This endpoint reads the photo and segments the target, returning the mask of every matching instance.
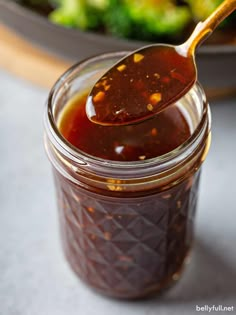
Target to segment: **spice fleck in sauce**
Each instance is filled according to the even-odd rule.
[[[180,145],[188,139],[190,135],[190,128],[184,116],[176,105],[173,105],[151,119],[145,121],[137,124],[124,126],[103,126],[93,123],[86,117],[85,106],[87,94],[76,97],[69,102],[61,116],[59,127],[61,133],[72,145],[86,153],[103,159],[119,161],[133,161],[149,159],[162,155],[171,151]]]

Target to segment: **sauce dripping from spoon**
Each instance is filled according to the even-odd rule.
[[[86,104],[86,114],[91,121],[102,125],[124,125],[139,122],[150,118],[159,113],[171,104],[177,101],[188,92],[197,80],[197,71],[195,61],[195,50],[198,45],[211,34],[216,27],[230,14],[236,9],[236,0],[226,0],[203,22],[199,22],[188,40],[181,45],[177,46],[160,44],[149,45],[142,48],[131,53],[122,59],[104,74],[96,83],[89,94]]]

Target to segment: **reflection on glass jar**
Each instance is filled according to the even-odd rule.
[[[56,83],[49,96],[45,118],[45,146],[53,167],[57,196],[63,247],[69,264],[79,277],[92,287],[107,295],[125,298],[138,298],[153,294],[169,286],[178,279],[193,242],[194,218],[197,203],[200,174],[200,167],[208,152],[210,141],[210,114],[203,90],[198,83],[175,106],[183,116],[189,127],[190,135],[170,151],[156,157],[122,160],[104,157],[96,153],[80,150],[64,138],[60,125],[69,102],[88,91],[100,76],[125,53],[112,53],[89,59],[73,67]],[[112,131],[106,134],[112,137]]]

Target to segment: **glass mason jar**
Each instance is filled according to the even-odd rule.
[[[72,67],[58,80],[49,95],[45,117],[45,144],[47,153],[52,165],[56,189],[62,242],[65,255],[72,268],[81,279],[92,287],[107,295],[124,298],[138,298],[153,294],[169,286],[179,278],[185,261],[192,246],[194,225],[194,219],[198,196],[200,168],[208,152],[210,141],[210,110],[201,86],[197,83],[177,104],[189,124],[191,132],[190,138],[174,150],[164,155],[147,160],[131,162],[120,162],[104,160],[87,154],[74,147],[63,138],[58,129],[58,119],[65,105],[76,94],[88,90],[104,72],[127,53],[123,52],[101,55],[84,61]]]

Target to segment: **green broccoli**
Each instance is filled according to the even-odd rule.
[[[141,40],[162,41],[168,40],[177,41],[185,34],[184,32],[194,19],[196,21],[205,19],[223,0],[131,0],[49,0],[47,1],[57,6],[54,11],[49,15],[50,20],[54,22],[65,26],[83,29],[84,30],[99,30],[116,36]],[[39,3],[40,1],[45,2],[46,0],[25,0],[23,1],[35,2]],[[236,14],[230,17],[232,22]]]
[[[171,0],[110,0],[107,12],[104,19],[104,23],[108,32],[117,36],[129,38],[149,40],[154,40],[158,37],[171,36],[177,34],[182,31],[191,20],[191,15],[189,9],[185,6],[177,6],[175,2]]]
[[[81,29],[95,29],[99,27],[103,22],[103,14],[106,9],[109,0],[98,0],[94,1],[90,0],[57,0],[58,6],[49,16],[50,20],[56,23],[64,25],[70,27],[77,27]]]
[[[133,22],[125,4],[124,5],[124,1],[116,0],[110,0],[108,6],[108,7],[104,16],[104,20],[105,32],[116,36],[119,37],[131,38],[133,34],[134,26],[134,22]]]
[[[51,21],[70,27],[77,27],[81,29],[93,29],[102,28],[108,33],[121,37],[143,39],[154,39],[158,36],[174,35],[182,31],[191,20],[190,12],[186,6],[177,6],[174,0],[53,0],[58,2],[58,7],[50,15]]]
[[[143,27],[146,32],[154,35],[158,35],[165,36],[177,34],[182,31],[191,20],[191,15],[189,9],[185,6],[177,6],[176,1],[166,0],[124,0],[132,20],[136,23]]]

